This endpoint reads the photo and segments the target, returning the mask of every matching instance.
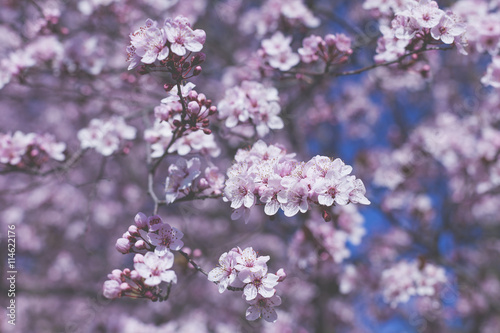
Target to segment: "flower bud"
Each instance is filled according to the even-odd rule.
[[[144,256],[141,254],[139,253],[135,255],[133,260],[134,264],[137,263],[144,263]]]
[[[118,269],[114,269],[108,276],[109,279],[113,279],[119,281],[121,281],[122,271]]]
[[[132,270],[134,271],[131,271],[130,277],[132,280],[136,280],[140,279],[140,275],[136,270]]]
[[[108,280],[104,282],[103,289],[103,296],[109,299],[113,299],[117,298],[121,296],[121,290],[120,283],[115,280]]]
[[[196,76],[200,75],[202,71],[202,67],[200,66],[196,66],[193,71],[193,75]]]
[[[193,101],[197,99],[198,95],[198,94],[195,90],[191,90],[188,94],[188,98],[191,100],[193,100]]]
[[[128,283],[124,282],[120,285],[120,289],[123,291],[126,291],[130,289],[130,285]]]
[[[192,101],[190,102],[189,102],[187,107],[189,115],[197,116],[200,110],[200,106],[197,101]]]
[[[166,92],[172,91],[170,90],[175,86],[171,84],[164,84],[164,87],[163,87]]]
[[[132,225],[130,226],[129,227],[128,232],[133,236],[138,236],[139,234],[139,233],[138,229],[136,225]]]
[[[141,212],[140,212],[135,216],[134,220],[136,225],[139,229],[143,229],[147,230],[148,225],[147,220],[148,222],[147,216]]]
[[[129,240],[125,238],[119,238],[116,242],[115,247],[120,253],[125,254],[129,253],[129,252],[131,245]]]
[[[136,241],[134,245],[135,245],[136,248],[140,250],[145,249],[146,249],[146,245],[145,241],[141,239],[141,240]]]
[[[214,115],[217,111],[217,110],[216,106],[210,106],[209,111],[209,116]]]
[[[278,282],[281,282],[285,280],[287,276],[287,275],[283,268],[281,268],[277,271],[276,275],[279,277]]]
[[[212,133],[212,131],[210,129],[206,128],[202,130],[204,131],[203,132],[208,135]]]

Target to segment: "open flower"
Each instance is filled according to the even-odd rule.
[[[183,233],[179,230],[173,227],[166,223],[162,223],[157,225],[157,227],[147,234],[149,242],[156,247],[154,252],[160,256],[164,255],[172,250],[176,251],[181,249],[185,245],[181,239],[183,237]]]
[[[262,317],[269,322],[275,322],[277,319],[277,314],[273,307],[279,306],[281,303],[281,298],[276,295],[269,298],[265,298],[261,296],[257,296],[254,300],[249,301],[250,306],[246,312],[246,319],[252,321]]]
[[[173,266],[174,260],[174,256],[171,252],[167,252],[164,256],[159,256],[152,252],[147,252],[144,258],[144,263],[139,262],[134,265],[135,270],[139,273],[139,275],[145,279],[144,283],[149,286],[154,286],[159,285],[162,281],[166,282],[170,282],[177,283],[177,278],[175,272],[169,269]]]

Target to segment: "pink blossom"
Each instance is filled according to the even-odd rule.
[[[274,307],[281,305],[281,299],[278,295],[274,295],[269,298],[262,297],[264,296],[257,295],[257,297],[249,301],[250,306],[246,312],[246,319],[252,321],[262,317],[269,322],[276,322],[277,318],[277,315]]]
[[[159,256],[162,256],[171,251],[178,251],[185,245],[181,239],[183,237],[183,233],[175,227],[171,227],[168,223],[160,223],[152,227],[147,235],[147,239],[155,248],[154,252]]]
[[[466,30],[464,24],[457,22],[457,19],[448,15],[443,15],[438,25],[437,25],[431,29],[431,34],[434,39],[439,40],[439,39],[444,43],[448,44],[452,44],[457,36],[462,35]]]
[[[198,52],[202,50],[206,37],[205,31],[200,29],[192,30],[186,18],[182,16],[178,16],[174,19],[167,19],[164,25],[166,37],[171,44],[170,49],[171,47],[172,52],[180,56],[184,56],[187,51]]]
[[[238,277],[242,282],[247,284],[244,288],[243,293],[247,301],[249,301],[256,298],[258,294],[264,297],[268,298],[272,297],[276,293],[274,288],[278,283],[279,278],[276,274],[267,273],[267,265],[264,270],[260,269],[260,270],[254,272],[250,270],[245,270],[238,273]]]
[[[500,56],[495,56],[492,60],[491,64],[488,66],[487,70],[486,75],[481,78],[481,82],[485,85],[489,85],[495,88],[500,88]]]
[[[218,283],[219,289],[219,293],[223,293],[227,289],[228,285],[232,284],[235,280],[238,272],[235,268],[237,258],[239,257],[239,254],[233,251],[229,251],[222,254],[219,259],[219,266],[211,270],[208,275],[208,280],[214,282]]]
[[[165,193],[166,191],[166,199],[167,203],[173,203],[180,193],[179,192],[190,188],[194,180],[201,174],[200,167],[201,163],[198,158],[193,158],[189,161],[182,158],[178,158],[175,164],[171,164],[168,170],[169,174],[166,180]]]
[[[141,277],[145,279],[144,283],[149,286],[154,286],[159,285],[162,281],[170,283],[177,283],[177,277],[174,271],[168,269],[172,268],[174,261],[174,255],[170,252],[166,252],[166,254],[162,256],[159,256],[153,252],[147,252],[144,258],[144,263],[135,263],[134,267]]]

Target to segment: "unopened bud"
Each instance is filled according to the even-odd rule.
[[[200,75],[202,71],[202,67],[200,66],[196,66],[193,71],[193,75],[196,76]]]
[[[146,244],[143,239],[136,241],[134,245],[135,245],[136,248],[140,250],[145,249],[146,249]]]
[[[141,212],[140,212],[135,216],[134,220],[136,225],[139,229],[147,229],[148,225],[147,220],[148,222],[147,216]]]
[[[198,95],[198,93],[194,90],[192,90],[189,92],[187,97],[191,100],[193,100],[193,101],[197,99]]]
[[[128,283],[124,282],[120,285],[120,289],[123,291],[126,291],[130,289],[130,285]]]
[[[138,229],[136,225],[131,225],[130,227],[129,225],[128,232],[133,236],[138,236],[139,234]]]
[[[278,282],[281,282],[285,280],[287,276],[287,275],[283,268],[282,268],[278,270],[276,274],[279,277]]]
[[[217,110],[216,106],[210,106],[209,111],[209,116],[214,115],[217,111]]]
[[[144,263],[144,255],[138,253],[138,254],[135,255],[133,259],[134,264],[137,263]]]
[[[212,133],[212,131],[210,129],[206,128],[202,130],[204,131],[203,132],[208,135]]]
[[[172,91],[170,90],[175,86],[171,84],[164,84],[164,87],[163,87],[166,92]]]
[[[128,239],[124,238],[119,238],[116,242],[115,247],[119,252],[123,254],[127,254],[129,252],[131,245]]]

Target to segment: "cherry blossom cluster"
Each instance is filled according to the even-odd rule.
[[[482,77],[481,81],[484,85],[488,85],[491,86],[495,88],[500,88],[500,55],[498,55],[493,58],[491,63],[488,67],[485,76]]]
[[[204,30],[200,29],[193,30],[187,18],[179,14],[175,19],[167,18],[162,26],[159,26],[157,22],[148,18],[144,25],[130,35],[130,44],[127,48],[128,55],[127,59],[130,63],[128,70],[132,69],[143,63],[142,71],[146,72],[150,69],[155,68],[155,61],[159,61],[159,67],[164,67],[171,73],[174,80],[178,80],[180,77],[185,78],[188,73],[193,69],[193,75],[200,75],[202,66],[198,66],[204,61],[204,55],[198,54],[192,57],[190,61],[188,59],[192,52],[200,52],[206,39],[206,35]]]
[[[167,205],[173,202],[180,196],[184,197],[189,195],[194,196],[195,194],[210,195],[221,195],[225,178],[223,174],[219,172],[218,167],[207,167],[204,172],[204,177],[197,179],[201,173],[200,169],[201,165],[200,159],[195,157],[189,160],[182,158],[178,158],[175,164],[171,164],[168,169],[168,175],[165,188]]]
[[[210,123],[208,117],[213,115],[217,112],[217,108],[212,105],[212,101],[206,97],[203,93],[198,94],[194,89],[195,85],[190,82],[180,87],[181,89],[182,101],[179,95],[178,86],[173,86],[167,93],[167,97],[163,99],[160,106],[155,107],[155,117],[162,121],[170,122],[173,128],[177,129],[179,136],[185,135],[185,132],[196,131],[202,129],[205,134],[211,134],[211,130],[208,127]]]
[[[351,44],[351,39],[343,34],[327,34],[324,38],[314,35],[309,36],[303,40],[302,48],[298,49],[301,61],[305,63],[311,63],[316,62],[320,59],[328,64],[339,64],[345,62],[352,53]]]
[[[455,45],[461,53],[466,54],[464,47],[464,34],[467,28],[456,15],[451,12],[446,12],[439,8],[437,2],[429,0],[414,1],[407,2],[405,9],[396,12],[395,16],[389,25],[382,25],[380,29],[383,35],[378,41],[377,54],[374,59],[378,62],[391,61],[398,59],[409,51],[413,51],[421,49],[430,44],[442,44]]]
[[[134,262],[134,270],[126,269],[122,271],[114,269],[104,284],[103,289],[104,296],[111,299],[125,296],[135,298],[148,298],[154,300],[161,300],[163,291],[158,287],[162,282],[177,283],[177,278],[175,272],[171,270],[174,262],[174,256],[172,252],[180,250],[184,245],[182,240],[183,235],[181,231],[165,222],[157,215],[148,217],[142,213],[138,213],[135,217],[135,223],[129,227],[122,237],[118,239],[115,247],[122,254],[135,253]]]
[[[45,62],[51,62],[54,67],[60,66],[64,58],[64,45],[53,36],[40,36],[32,41],[22,49],[21,48],[9,53],[7,57],[0,59],[0,89],[10,82],[13,77],[20,76],[27,70]]]
[[[452,8],[453,12],[457,14],[467,25],[467,44],[473,53],[488,53],[493,56],[498,55],[500,48],[500,17],[499,6],[487,1],[467,0],[463,0],[455,3]]]
[[[63,161],[65,157],[66,144],[61,142],[56,142],[54,136],[47,133],[43,134],[29,133],[25,134],[17,130],[14,134],[10,133],[4,134],[0,133],[0,163],[21,167],[39,167],[50,158],[59,161]]]
[[[183,136],[178,136],[173,126],[169,123],[156,118],[152,128],[147,128],[144,133],[145,140],[150,143],[152,152],[151,155],[153,158],[157,158],[161,157],[167,153],[172,153],[176,152],[179,156],[184,156],[190,153],[200,153],[214,157],[218,157],[221,151],[216,142],[213,134],[206,134],[203,130],[184,132]]]
[[[264,39],[261,44],[261,49],[259,49],[257,53],[264,63],[273,68],[283,71],[287,71],[301,62],[299,55],[293,52],[290,44],[292,40],[292,36],[284,36],[282,32],[278,31],[273,34],[270,39]]]
[[[423,261],[401,261],[392,267],[383,271],[381,277],[381,285],[383,292],[384,300],[389,303],[394,308],[399,303],[405,303],[409,301],[410,297],[415,296],[432,296],[436,295],[440,287],[447,282],[445,271],[442,267],[439,267]]]
[[[247,34],[256,33],[261,36],[277,30],[281,19],[291,25],[302,25],[309,28],[317,28],[320,24],[320,20],[314,16],[310,9],[304,4],[303,0],[268,0],[259,8],[255,8],[248,11],[241,19],[240,29]]]
[[[315,206],[328,207],[334,205],[345,205],[349,203],[370,204],[369,200],[365,197],[366,190],[362,181],[351,175],[352,167],[346,164],[339,158],[334,160],[325,156],[316,156],[307,162],[299,162],[293,158],[294,154],[287,154],[285,149],[278,145],[267,145],[260,139],[250,150],[239,149],[235,157],[235,162],[227,171],[228,178],[225,184],[223,200],[231,202],[231,208],[235,209],[232,218],[237,219],[244,215],[247,222],[250,208],[257,204],[257,198],[264,206],[264,212],[270,216],[276,214],[280,208],[284,211],[285,216],[291,217],[299,212],[304,213]]]
[[[226,91],[224,98],[218,103],[218,115],[219,119],[225,120],[225,126],[231,129],[236,128],[241,125],[253,125],[259,137],[263,137],[269,133],[270,129],[282,129],[284,125],[283,120],[279,117],[280,109],[278,91],[273,87],[267,87],[258,82],[252,81],[243,81],[240,86],[234,87]]]
[[[168,96],[161,100],[161,104],[154,109],[155,121],[152,128],[146,129],[144,134],[145,138],[151,145],[152,152],[151,156],[155,158],[160,157],[167,153],[177,152],[179,155],[183,156],[191,152],[201,152],[215,157],[219,155],[220,151],[209,128],[210,122],[209,117],[217,113],[217,107],[212,105],[212,101],[206,97],[203,93],[198,93],[192,88],[196,87],[193,83],[189,82],[184,85],[179,84],[175,85],[164,85]]]
[[[262,317],[269,322],[274,322],[278,319],[274,307],[281,305],[281,298],[276,295],[275,286],[286,278],[286,274],[282,268],[276,274],[268,273],[268,268],[266,263],[270,260],[270,256],[258,256],[251,246],[242,250],[238,247],[232,249],[228,252],[223,253],[219,259],[219,265],[208,273],[208,280],[218,284],[219,293],[223,293],[227,289],[243,290],[243,296],[250,306],[246,312],[246,319],[252,321]]]
[[[305,225],[294,234],[288,252],[289,258],[297,268],[306,271],[322,262],[332,262],[338,265],[342,263],[351,256],[348,244],[359,245],[362,238],[366,233],[364,226],[364,218],[358,211],[357,206],[352,205],[330,207],[331,211],[325,210],[322,215],[317,212],[312,212],[311,217],[307,220]]]
[[[95,118],[90,121],[89,126],[78,131],[77,136],[81,143],[81,148],[83,149],[92,148],[104,156],[109,156],[119,150],[124,140],[131,140],[135,139],[137,130],[133,127],[126,124],[124,118],[120,116],[114,116],[105,121]]]

